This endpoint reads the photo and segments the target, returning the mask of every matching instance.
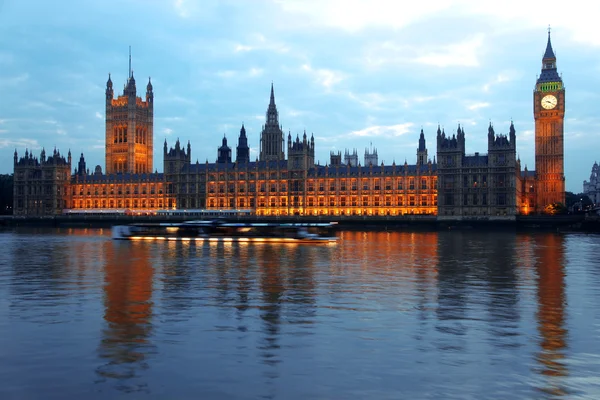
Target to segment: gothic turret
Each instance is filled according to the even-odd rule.
[[[79,162],[78,163],[77,175],[82,176],[86,174],[86,164],[85,159],[83,153],[81,153]]]
[[[222,145],[218,148],[218,152],[217,163],[231,163],[231,149],[227,144],[227,140],[225,134],[222,140]]]
[[[491,121],[490,121],[488,129],[488,148],[489,148],[494,145],[493,144],[495,139],[495,132],[492,124]]]
[[[249,150],[246,132],[244,125],[242,124],[239,137],[238,139],[238,143],[236,151],[236,163],[249,163]]]
[[[151,78],[149,77],[148,83],[147,85],[146,100],[148,103],[152,103],[153,101],[153,87],[151,82]]]
[[[260,161],[279,160],[285,160],[284,147],[284,140],[283,133],[278,120],[278,113],[275,102],[273,83],[271,86],[270,100],[266,115],[266,122],[262,129],[260,141]]]
[[[427,153],[426,142],[423,129],[421,129],[419,140],[419,145],[417,151],[417,165],[423,165],[427,163]],[[439,127],[438,130],[439,132]]]
[[[107,107],[109,106],[112,101],[112,100],[114,97],[113,83],[112,82],[110,72],[109,74],[106,86],[106,102]]]

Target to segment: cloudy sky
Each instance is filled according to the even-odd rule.
[[[430,156],[435,155],[435,133],[438,123],[453,133],[459,123],[465,126],[468,152],[486,152],[486,129],[491,119],[498,133],[507,133],[511,118],[517,130],[518,150],[522,163],[534,168],[532,93],[546,44],[548,24],[552,26],[552,41],[566,88],[565,155],[567,190],[579,192],[595,161],[600,159],[600,36],[595,28],[600,2],[507,0],[500,2],[433,0],[414,1],[370,0],[93,0],[86,1],[0,0],[0,173],[12,173],[12,154],[16,147],[20,155],[28,148],[38,153],[42,148],[85,153],[89,168],[99,164],[104,168],[104,91],[109,71],[119,93],[128,75],[128,46],[132,45],[134,73],[141,93],[151,75],[155,93],[155,166],[162,171],[162,142],[191,141],[193,159],[214,161],[224,133],[235,146],[242,122],[246,125],[253,158],[257,155],[260,131],[268,104],[270,85],[274,81],[276,101],[285,133],[315,133],[317,160],[328,163],[330,151],[358,148],[360,159],[371,142],[384,163],[415,162],[418,133],[424,127]]]

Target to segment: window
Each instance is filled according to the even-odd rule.
[[[421,181],[421,190],[426,190],[427,188],[427,182],[426,178],[422,178]]]
[[[503,206],[506,205],[506,195],[502,193],[503,194],[498,194],[498,204],[499,206]]]

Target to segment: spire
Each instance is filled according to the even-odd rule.
[[[492,124],[490,120],[490,123],[488,129],[488,135],[493,136],[495,135],[495,132]]]
[[[131,78],[132,76],[131,59],[131,46],[129,46],[129,67],[128,78]]]
[[[150,92],[154,89],[153,88],[151,81],[151,77],[150,76],[148,82],[147,87],[147,91]]]
[[[273,82],[272,81],[270,96],[270,105],[275,105],[274,92]]]
[[[425,151],[426,149],[426,143],[423,129],[421,129],[419,140],[419,144],[418,151],[421,152]]]
[[[548,30],[548,37],[546,49],[542,61],[542,66],[541,73],[538,78],[537,81],[538,84],[549,83],[562,83],[562,79],[557,71],[556,61],[556,57],[552,47],[550,33],[550,27]],[[541,86],[538,86],[537,90],[540,90]],[[558,85],[560,90],[562,85]]]
[[[548,30],[548,36],[547,45],[543,58],[544,60],[548,59],[549,61],[550,59],[554,60],[556,59],[551,43],[551,29],[549,25]]]
[[[246,131],[243,123],[240,131],[240,138],[246,138]]]

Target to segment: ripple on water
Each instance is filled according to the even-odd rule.
[[[297,398],[390,399],[403,398],[444,399],[517,398],[598,398],[600,367],[600,336],[600,267],[596,261],[600,246],[597,236],[484,232],[342,232],[336,246],[309,246],[135,242],[114,243],[105,231],[89,229],[19,230],[0,234],[0,315],[1,381],[10,383],[0,389],[1,398],[40,398],[53,391],[65,398]]]

